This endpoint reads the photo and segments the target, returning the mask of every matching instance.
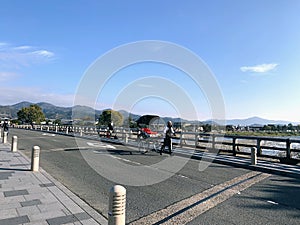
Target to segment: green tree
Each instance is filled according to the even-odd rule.
[[[58,124],[56,125],[61,125],[62,124],[61,119],[56,119],[53,123],[54,125]]]
[[[41,108],[37,105],[31,105],[28,107],[23,107],[20,111],[19,110],[17,114],[18,116],[18,120],[22,121],[24,123],[29,123],[33,127],[34,122],[35,123],[39,124],[40,122],[45,121],[45,117],[44,113],[43,113]]]
[[[205,124],[204,126],[203,124],[203,131],[206,132],[211,132],[212,128],[213,127],[209,124]]]
[[[104,110],[100,116],[99,119],[99,124],[102,125],[107,125],[111,123],[112,121],[115,126],[121,126],[123,123],[123,117],[121,113],[117,111],[111,110]]]
[[[288,126],[288,130],[293,131],[294,130],[294,126],[290,123],[286,126]]]

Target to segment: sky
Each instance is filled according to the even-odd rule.
[[[198,57],[210,72],[209,77],[215,82],[212,89],[208,88],[206,76],[200,74],[196,75],[203,79],[196,83],[190,73],[179,66],[155,60],[135,63],[118,68],[114,73],[105,74],[106,68],[97,69],[98,78],[92,79],[90,86],[85,87],[87,91],[94,85],[98,89],[92,101],[87,100],[85,104],[100,109],[108,108],[125,109],[133,113],[146,114],[154,114],[192,119],[205,120],[222,114],[227,119],[241,119],[255,116],[270,119],[300,122],[300,40],[300,0],[209,0],[189,0],[185,1],[173,0],[130,0],[126,1],[80,0],[50,1],[29,0],[25,1],[13,0],[0,0],[0,105],[11,105],[22,101],[45,102],[60,106],[72,106],[76,101],[80,87],[93,65],[99,63],[108,54],[114,50],[140,42],[151,41],[173,45]],[[190,62],[179,53],[161,52],[167,60],[178,57],[178,64]],[[117,56],[132,59],[133,50]],[[152,85],[152,90],[158,90],[156,94],[144,91]],[[214,99],[218,99],[220,108],[214,106]],[[102,76],[108,79],[100,82]],[[135,93],[135,97],[130,96]]]

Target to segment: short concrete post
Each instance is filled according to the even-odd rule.
[[[125,133],[125,142],[127,145],[128,141],[128,137],[129,137],[128,133]]]
[[[8,142],[7,141],[8,132],[4,131],[3,134],[3,142],[4,144]]]
[[[66,134],[68,134],[69,127],[67,125],[66,130]]]
[[[109,202],[108,221],[108,225],[125,225],[125,218],[126,198],[126,190],[123,186],[119,185],[116,185],[112,187],[109,194]]]
[[[31,171],[34,171],[35,172],[39,171],[39,163],[40,147],[38,146],[33,146],[32,151],[31,169]]]
[[[55,129],[55,133],[59,132],[58,131],[58,126],[56,124]]]
[[[257,148],[253,147],[251,149],[251,165],[256,165],[257,163]]]
[[[13,136],[12,139],[11,151],[14,152],[18,151],[17,150],[17,136]]]
[[[84,135],[83,134],[83,132],[81,128],[80,130],[80,136]]]

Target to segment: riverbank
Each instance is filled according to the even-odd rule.
[[[257,136],[274,137],[291,137],[300,138],[300,132],[292,131],[294,132],[287,132],[269,131],[234,131],[230,131],[226,132],[226,135],[246,136]]]

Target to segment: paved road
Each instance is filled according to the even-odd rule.
[[[190,159],[184,167],[172,177],[159,183],[145,186],[138,186],[124,185],[127,190],[127,222],[134,224],[237,224],[300,224],[300,179],[288,178],[251,171],[213,163],[203,171],[199,171],[199,161]],[[85,139],[75,139],[71,137],[33,131],[10,129],[10,137],[17,134],[19,150],[30,156],[32,145],[39,145],[41,149],[41,165],[45,170],[106,217],[108,205],[108,191],[117,181],[108,180],[109,175],[103,176],[96,172],[100,170],[115,172],[125,169],[115,164],[110,164],[111,157],[122,164],[134,166],[138,169],[145,165],[153,171],[152,176],[163,176],[170,174],[171,170],[156,166],[163,160],[168,159],[180,160],[181,157],[162,155],[152,152],[141,154],[135,150],[121,145],[113,145]],[[135,179],[150,179],[151,177],[144,178],[139,174],[126,173],[126,176],[119,178],[134,182]],[[88,159],[89,165],[85,159]]]

